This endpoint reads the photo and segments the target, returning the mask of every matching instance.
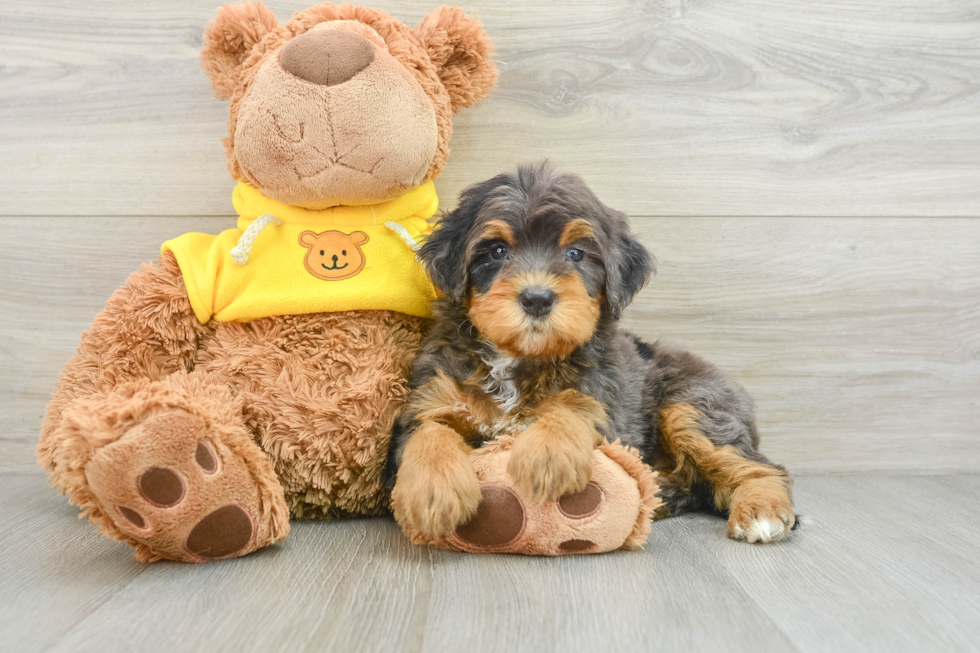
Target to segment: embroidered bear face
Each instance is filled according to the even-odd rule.
[[[350,234],[335,230],[318,233],[305,231],[299,236],[299,243],[308,249],[304,261],[307,271],[316,277],[325,280],[341,280],[350,278],[356,275],[364,268],[366,261],[361,246],[367,243],[369,238],[365,232],[357,231]]]

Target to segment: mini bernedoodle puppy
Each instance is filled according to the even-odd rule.
[[[603,205],[578,176],[554,173],[547,165],[533,165],[469,187],[462,194],[459,207],[443,219],[420,250],[420,257],[444,296],[435,303],[437,319],[415,361],[410,399],[396,421],[387,465],[393,500],[404,519],[423,532],[434,536],[452,531],[474,515],[481,497],[480,484],[466,457],[471,448],[502,433],[517,433],[508,470],[520,492],[541,502],[583,489],[590,479],[593,448],[603,437],[637,447],[646,462],[661,472],[661,518],[696,508],[728,514],[728,537],[764,543],[788,536],[795,523],[788,472],[760,455],[752,402],[743,389],[710,364],[686,352],[642,341],[617,327],[620,315],[654,270],[654,259],[632,234],[626,216]]]

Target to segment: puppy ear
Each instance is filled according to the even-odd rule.
[[[615,226],[615,230],[610,239],[611,243],[606,259],[606,297],[613,319],[619,319],[623,311],[632,301],[635,296],[647,283],[656,270],[656,260],[642,244],[635,238],[630,229],[627,216],[620,212],[604,207],[607,213],[607,222]]]
[[[469,280],[468,267],[468,239],[486,198],[497,188],[512,182],[512,175],[502,174],[488,180],[470,185],[461,192],[459,206],[449,214],[444,215],[420,249],[418,255],[434,283],[444,294],[457,303],[462,303],[465,298]]]
[[[460,7],[442,6],[429,14],[414,29],[414,33],[428,53],[432,62],[439,70],[438,74],[450,97],[453,113],[472,105],[490,93],[496,83],[498,72],[496,65],[491,59],[493,48],[489,37],[478,20],[467,16]]]
[[[216,16],[205,31],[203,39],[204,45],[200,55],[201,63],[219,100],[229,100],[240,82],[242,65],[248,57],[253,47],[269,32],[279,26],[274,14],[260,2],[247,2],[239,5],[226,4],[219,9]]]
[[[418,251],[418,255],[433,282],[440,291],[456,303],[461,303],[465,297],[468,278],[466,267],[466,247],[468,235],[476,214],[468,211],[466,205],[462,205],[451,213],[444,215],[430,235]]]

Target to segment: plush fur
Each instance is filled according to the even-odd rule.
[[[42,426],[37,458],[53,480],[109,536],[132,544],[140,560],[172,559],[196,562],[244,554],[282,539],[289,531],[289,518],[320,518],[380,514],[387,510],[388,494],[381,477],[395,412],[408,396],[408,373],[429,320],[387,311],[272,316],[246,323],[197,321],[176,260],[169,252],[132,275],[107,302],[62,373]],[[397,196],[438,174],[445,165],[454,112],[488,94],[497,78],[488,38],[478,22],[453,9],[439,8],[415,30],[378,10],[350,5],[321,4],[301,11],[283,26],[260,2],[224,6],[205,33],[201,61],[219,98],[231,100],[227,152],[233,178],[251,182],[273,199],[315,207],[372,203]],[[357,43],[362,56],[330,70],[329,85],[310,82],[282,67],[281,50],[311,32],[318,33],[295,51],[324,59],[305,68],[294,60],[288,65],[305,75],[339,55],[333,45]],[[309,241],[327,234],[305,234],[305,247],[328,250],[328,244],[355,257],[367,236],[360,231],[345,235],[351,241]],[[406,175],[400,166],[363,168],[353,159],[366,153],[398,155],[414,171]],[[328,150],[328,165],[310,180],[290,175],[302,157],[322,159]],[[265,182],[242,165],[245,149],[253,162],[265,161],[286,172]],[[251,110],[257,116],[267,109],[269,120],[251,119],[245,139],[236,127]],[[372,93],[372,107],[358,106],[355,98]],[[345,33],[340,40],[318,35],[334,31]],[[359,153],[346,160],[337,148]]]
[[[730,537],[765,542],[787,536],[795,523],[787,472],[760,454],[752,403],[743,389],[711,365],[693,355],[658,343],[650,345],[617,328],[619,316],[654,271],[654,259],[631,233],[626,216],[603,205],[577,176],[556,174],[548,166],[523,166],[514,174],[504,174],[464,190],[458,209],[446,216],[421,250],[421,258],[446,296],[438,302],[438,321],[425,339],[412,375],[412,393],[397,422],[388,468],[397,508],[409,528],[435,537],[450,532],[475,514],[474,475],[464,454],[501,434],[515,436],[508,471],[521,494],[545,502],[582,489],[590,481],[592,449],[600,442],[618,440],[639,450],[648,464],[661,472],[659,518],[699,507],[728,513]],[[445,447],[457,452],[450,458],[438,454]]]

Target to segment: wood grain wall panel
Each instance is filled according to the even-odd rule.
[[[830,0],[709,0],[496,2],[475,0],[462,4],[479,15],[496,41],[502,74],[497,92],[480,107],[459,116],[450,164],[437,185],[447,205],[465,185],[505,170],[518,161],[546,157],[584,176],[608,203],[637,215],[854,216],[980,216],[980,19],[972,0]],[[0,16],[0,215],[227,215],[231,187],[220,142],[226,128],[226,106],[214,99],[197,59],[203,30],[219,2],[180,0],[164,3],[4,0]],[[422,19],[428,3],[380,0],[371,3],[412,24]],[[282,21],[306,2],[268,2]]]

